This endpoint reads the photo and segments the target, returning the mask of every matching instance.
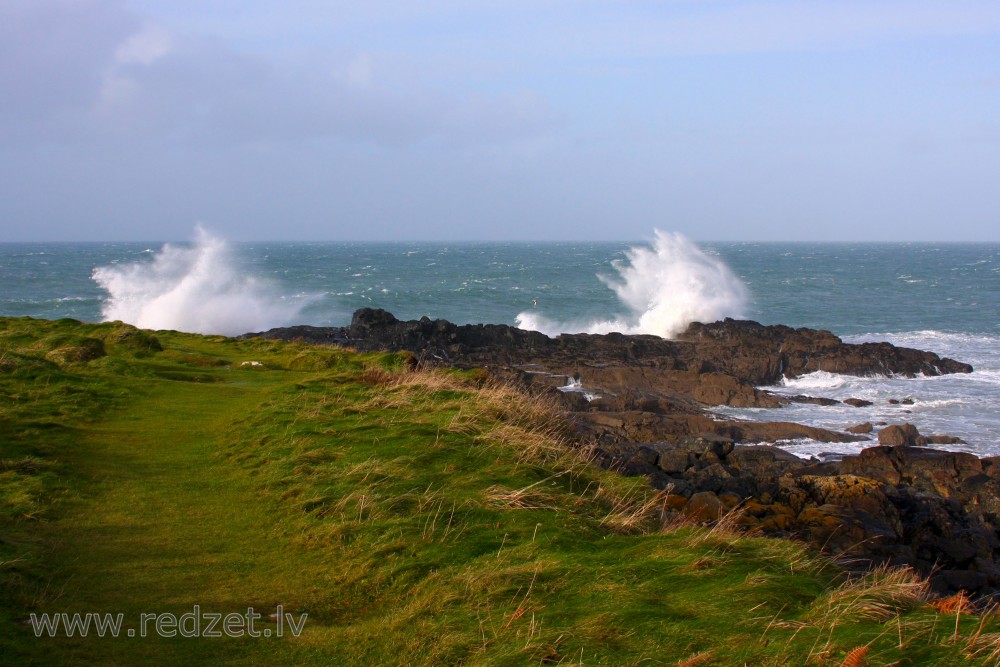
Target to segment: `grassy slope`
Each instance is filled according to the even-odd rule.
[[[549,410],[512,392],[447,375],[408,372],[403,357],[161,332],[152,337],[122,325],[0,318],[0,661],[23,664],[212,662],[240,664],[513,664],[840,664],[854,647],[869,646],[868,664],[968,664],[970,651],[980,649],[974,660],[987,665],[997,640],[994,620],[939,615],[918,599],[919,586],[906,576],[886,574],[846,585],[835,568],[790,542],[740,537],[724,530],[659,526],[661,501],[638,480],[623,479],[596,469],[558,442],[564,434]],[[29,612],[123,612],[129,627],[144,612],[189,613],[195,604],[210,612],[273,611],[276,606],[309,615],[304,636],[263,639],[36,638],[22,622]]]

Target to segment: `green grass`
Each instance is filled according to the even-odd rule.
[[[723,525],[715,530],[661,521],[665,499],[637,480],[618,477],[592,466],[552,407],[471,375],[411,371],[407,355],[369,354],[264,341],[135,330],[125,325],[0,318],[0,664],[367,664],[841,665],[852,649],[867,647],[866,664],[937,665],[995,664],[1000,637],[994,616],[940,614],[922,598],[923,585],[910,574],[888,571],[850,582],[836,566],[792,542],[742,536]],[[36,637],[24,620],[33,612],[124,613],[124,627],[136,627],[142,613],[244,613],[249,606],[266,616],[279,605],[296,615],[309,614],[303,635],[295,638]]]

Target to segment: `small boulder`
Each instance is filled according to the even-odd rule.
[[[664,472],[669,474],[672,473],[676,474],[683,473],[691,464],[689,458],[689,454],[686,450],[676,449],[671,449],[660,452],[657,462],[658,467]]]
[[[812,404],[824,406],[830,406],[839,404],[841,402],[835,399],[820,397],[814,397],[806,395],[795,395],[786,398],[791,402],[796,403]]]
[[[914,446],[920,444],[919,439],[922,437],[914,425],[908,423],[901,425],[891,425],[878,432],[878,441],[880,445],[891,446]]]
[[[689,520],[700,523],[710,523],[718,520],[725,512],[724,506],[717,495],[712,492],[705,491],[693,494],[682,510]]]
[[[958,437],[945,435],[932,435],[924,437],[928,444],[935,444],[939,445],[944,444],[967,444],[963,439]]]

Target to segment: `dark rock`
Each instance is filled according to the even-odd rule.
[[[942,579],[945,584],[945,592],[957,590],[975,591],[982,587],[986,584],[986,578],[984,574],[967,570],[942,570],[933,577]]]
[[[926,444],[967,444],[962,438],[944,435],[931,435],[925,437]]]
[[[660,453],[657,464],[660,469],[667,473],[681,474],[689,468],[693,464],[691,453],[682,449],[674,449],[672,450]]]
[[[872,423],[866,422],[845,429],[846,432],[854,434],[867,434],[872,433],[874,429]]]
[[[812,404],[824,406],[830,406],[840,404],[840,401],[834,399],[821,397],[813,397],[805,395],[795,395],[795,396],[786,397],[788,401],[796,403]]]
[[[717,430],[727,432],[736,442],[776,442],[797,439],[810,439],[822,442],[833,442],[837,443],[856,442],[866,440],[863,436],[833,431],[816,427],[812,427],[792,422],[719,422]]]
[[[716,521],[721,518],[725,511],[723,504],[715,493],[706,491],[693,494],[684,507],[683,511],[687,518],[697,523],[708,523]]]
[[[843,401],[843,403],[857,408],[864,407],[872,406],[873,402],[862,399],[854,398],[848,398]]]
[[[989,457],[985,457],[980,460],[984,470],[984,473],[992,477],[1000,478],[1000,456],[991,456]]]
[[[918,374],[935,375],[958,372],[971,372],[971,366],[930,353],[894,346],[888,343],[845,344],[830,332],[802,328],[794,329],[779,325],[767,326],[751,321],[727,320],[710,324],[693,323],[678,338],[683,341],[698,341],[702,358],[717,369],[751,381],[758,385],[774,384],[783,376],[794,377],[819,370],[853,375],[894,374],[912,377]]]
[[[920,435],[916,427],[908,423],[901,425],[895,425],[889,426],[881,430],[878,434],[878,441],[880,445],[895,446],[912,446],[917,445]]]
[[[726,459],[727,463],[738,468],[755,477],[762,477],[780,475],[792,469],[802,467],[804,463],[803,459],[777,447],[766,445],[740,446],[735,448]]]

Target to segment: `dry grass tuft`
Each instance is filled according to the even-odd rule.
[[[742,525],[742,519],[746,512],[745,506],[739,505],[722,514],[708,529],[695,530],[686,541],[689,546],[697,546],[708,541],[735,542],[747,536],[752,532]]]
[[[834,627],[842,621],[861,620],[883,622],[924,603],[928,593],[928,582],[909,567],[894,568],[880,566],[859,577],[851,578],[815,603],[807,616],[820,624]]]
[[[547,463],[559,458],[568,450],[568,446],[545,430],[517,424],[498,423],[492,428],[479,436],[477,440],[482,443],[512,448],[517,452],[517,459],[523,463]]]
[[[649,495],[641,492],[637,494],[627,494],[613,500],[613,505],[609,513],[599,522],[616,532],[626,534],[643,534],[651,532],[658,528],[668,495],[664,490]],[[606,487],[601,487],[599,494],[604,491]]]
[[[969,640],[966,648],[970,659],[977,658],[984,664],[1000,665],[1000,633],[978,633]]]
[[[512,490],[499,486],[490,486],[485,493],[488,501],[497,506],[509,509],[557,509],[555,498],[543,484],[561,475],[557,474],[516,490]]]
[[[356,377],[361,384],[372,386],[390,386],[396,383],[401,374],[391,372],[379,367],[368,366]]]

